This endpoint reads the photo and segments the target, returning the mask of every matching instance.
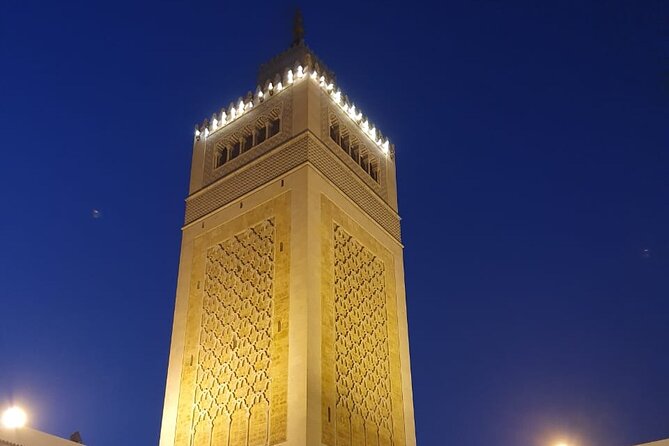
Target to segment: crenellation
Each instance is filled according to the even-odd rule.
[[[196,127],[195,136],[199,140],[200,135],[204,134],[205,138],[236,120],[247,112],[275,95],[304,79],[308,79],[316,83],[328,96],[363,133],[376,145],[383,155],[389,156],[394,160],[395,147],[383,133],[356,107],[355,103],[342,93],[340,89],[336,87],[332,78],[319,73],[316,67],[311,68],[298,65],[293,69],[287,69],[281,74],[277,73],[273,81],[267,80],[262,87],[258,85],[254,93],[248,93],[245,99],[239,98],[236,106],[232,103],[218,114],[214,114],[211,120],[206,120]]]

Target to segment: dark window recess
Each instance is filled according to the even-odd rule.
[[[280,119],[278,118],[271,121],[270,122],[268,126],[268,138],[269,138],[278,134],[280,130]]]
[[[228,151],[227,147],[222,147],[224,148],[219,148],[216,155],[216,167],[219,167],[226,163],[228,158]]]
[[[360,157],[360,164],[364,171],[368,172],[369,164],[368,157],[366,154],[362,154]]]
[[[335,141],[338,145],[339,143],[339,134],[340,136],[339,130],[339,126],[336,124],[332,124],[330,127],[330,135],[331,139]]]
[[[351,148],[350,153],[351,158],[352,158],[357,162],[359,162],[359,150],[357,145],[353,145]]]
[[[243,150],[246,151],[252,148],[253,146],[253,135],[251,134],[244,137],[244,143]]]
[[[359,148],[357,144],[351,144],[351,146],[349,150],[346,151],[350,154],[355,153],[359,153]]]
[[[370,170],[369,172],[371,177],[377,182],[379,182],[379,172],[378,167],[376,163],[372,163],[371,165],[370,163]]]
[[[350,143],[349,136],[347,135],[343,135],[341,138],[341,142],[340,144],[341,148],[348,152],[349,151]]]
[[[360,154],[360,148],[354,139],[350,138],[345,129],[341,129],[337,123],[332,123],[329,128],[329,132],[330,138],[334,141],[367,173],[372,177],[374,181],[379,182],[379,165],[376,157],[366,152]]]
[[[237,157],[242,153],[251,149],[256,145],[260,144],[270,137],[274,136],[280,132],[280,118],[275,118],[266,125],[261,127],[256,128],[255,132],[245,136],[239,141],[230,146],[219,148],[216,153],[215,158],[215,168],[219,167]]]
[[[240,154],[241,150],[241,144],[240,142],[236,142],[232,147],[230,153],[230,159],[234,159],[235,158]]]
[[[263,142],[267,139],[267,130],[265,126],[257,128],[256,135],[256,144],[259,144]]]

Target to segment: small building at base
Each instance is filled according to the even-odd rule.
[[[81,446],[81,443],[69,440],[26,427],[14,429],[9,429],[0,427],[0,446]]]
[[[669,439],[665,439],[663,440],[659,440],[651,442],[639,444],[635,446],[669,446]]]

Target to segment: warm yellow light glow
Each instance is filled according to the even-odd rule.
[[[556,443],[555,446],[570,446],[569,444],[563,441]]]
[[[27,416],[25,412],[21,408],[14,406],[4,411],[2,415],[2,425],[6,428],[11,429],[15,429],[20,428],[25,426],[27,420]]]
[[[229,105],[227,113],[223,109],[219,120],[217,114],[211,121],[203,130],[204,137],[208,138],[209,134],[217,131],[246,113],[259,103],[279,92],[293,85],[297,80],[306,78],[314,80],[348,116],[375,144],[384,155],[389,156],[391,145],[386,137],[382,137],[381,133],[370,123],[368,118],[352,103],[348,103],[348,98],[344,99],[342,92],[324,76],[319,74],[316,70],[306,69],[300,65],[294,70],[288,70],[283,78],[275,84],[269,81],[263,92],[260,86],[256,87],[256,92],[247,103],[241,98],[236,106],[233,102]],[[575,446],[564,442],[552,446]],[[200,132],[196,128],[196,137],[200,138]]]

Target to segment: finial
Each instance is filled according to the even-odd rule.
[[[293,39],[292,46],[296,46],[300,45],[304,43],[304,31],[302,15],[299,7],[296,11],[294,19],[293,35]]]

